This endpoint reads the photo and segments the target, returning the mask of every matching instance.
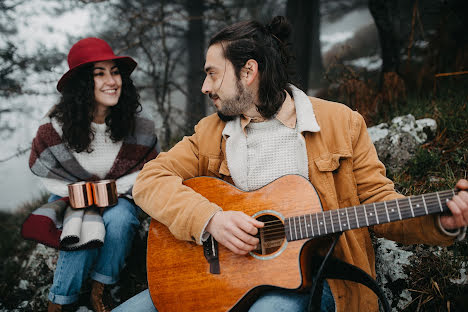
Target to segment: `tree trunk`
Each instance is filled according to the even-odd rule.
[[[293,51],[296,57],[296,70],[299,86],[306,90],[310,87],[314,88],[319,86],[323,71],[323,66],[320,47],[320,0],[288,0],[286,8],[286,15],[292,26],[292,37]]]
[[[204,73],[203,69],[204,63],[204,55],[205,33],[203,18],[204,5],[203,0],[186,0],[185,6],[189,16],[189,26],[186,37],[188,61],[187,76],[186,117],[186,126],[185,132],[191,133],[195,124],[206,115],[205,96],[201,93],[201,89],[204,78]]]
[[[369,9],[374,19],[379,35],[382,60],[381,83],[382,85],[382,79],[386,72],[394,72],[399,73],[401,41],[398,36],[400,29],[400,13],[398,5],[398,1],[374,0],[369,0]]]

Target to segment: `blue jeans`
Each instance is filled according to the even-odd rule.
[[[302,312],[307,310],[310,296],[308,293],[302,294],[294,292],[282,290],[273,290],[265,293],[253,304],[249,310],[249,312],[278,312],[282,311],[289,312]],[[157,312],[157,309],[153,305],[149,291],[145,290],[126,301],[114,309],[113,312],[137,311],[142,312]],[[331,291],[327,282],[325,280],[324,284],[321,303],[321,312],[335,312],[335,303]]]
[[[138,215],[138,207],[128,200],[123,198],[119,198],[117,205],[106,209],[103,214],[103,219],[106,231],[105,238],[103,246],[99,248],[87,249],[72,251],[60,251],[52,285],[48,296],[49,300],[55,303],[63,305],[72,303],[78,300],[81,287],[84,279],[90,274],[91,279],[106,284],[113,284],[118,281],[120,272],[124,265],[126,257],[130,250],[135,231],[139,225]],[[53,195],[49,198],[49,202],[59,199],[60,197]]]

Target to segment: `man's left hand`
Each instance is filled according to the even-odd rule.
[[[447,205],[451,211],[451,215],[444,215],[440,217],[440,224],[447,230],[452,230],[463,227],[468,225],[468,180],[462,179],[457,182],[456,187],[460,190],[458,194],[454,196],[451,200],[447,202]]]

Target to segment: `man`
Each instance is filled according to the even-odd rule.
[[[267,27],[255,22],[242,22],[224,28],[211,39],[206,56],[205,70],[206,77],[201,90],[212,99],[217,112],[199,122],[193,135],[185,138],[166,153],[161,153],[157,159],[147,163],[139,175],[133,190],[135,202],[151,216],[167,226],[177,239],[193,241],[200,245],[209,233],[220,243],[237,255],[246,255],[260,243],[254,236],[265,224],[241,212],[226,211],[181,183],[185,180],[197,176],[212,176],[224,179],[244,191],[256,190],[282,176],[289,174],[301,175],[309,180],[316,188],[326,210],[393,199],[403,197],[394,191],[393,183],[385,177],[385,168],[378,159],[362,117],[343,105],[308,97],[300,90],[290,84],[287,42],[290,27],[284,18],[276,16]],[[452,212],[451,216],[429,216],[375,226],[371,229],[378,235],[406,243],[422,243],[448,245],[465,234],[468,217],[468,192],[461,192],[447,204]],[[321,311],[378,311],[377,299],[367,287],[342,280],[329,280],[324,283]],[[375,278],[374,253],[367,228],[343,233],[332,255],[360,268]],[[310,297],[306,294],[290,293],[276,290],[265,293],[251,306],[250,311],[305,311]],[[132,299],[134,304],[151,303],[147,292],[138,296],[140,301]],[[456,186],[461,189],[468,189],[468,181],[460,180]]]

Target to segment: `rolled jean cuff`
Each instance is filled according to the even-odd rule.
[[[49,292],[49,294],[48,299],[52,302],[56,304],[64,305],[71,304],[79,300],[79,294],[68,296],[56,295],[51,292]]]
[[[118,278],[115,278],[105,275],[95,272],[94,271],[91,275],[91,279],[92,279],[101,283],[107,285],[115,284],[118,280]]]

